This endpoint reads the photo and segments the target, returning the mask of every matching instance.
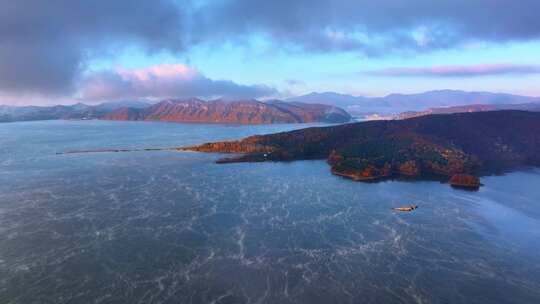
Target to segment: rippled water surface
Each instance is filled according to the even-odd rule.
[[[0,303],[540,303],[540,169],[483,178],[484,187],[478,192],[458,191],[438,182],[390,182],[362,184],[332,176],[324,161],[217,165],[213,163],[220,155],[172,151],[54,155],[61,151],[76,149],[165,147],[236,138],[303,127],[298,125],[243,126],[156,123],[56,121],[0,124]],[[390,207],[411,203],[419,204],[419,209],[412,213],[394,213]]]

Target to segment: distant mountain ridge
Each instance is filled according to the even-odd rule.
[[[481,104],[461,106],[450,107],[440,108],[431,108],[424,111],[414,111],[404,112],[399,114],[394,117],[396,119],[405,119],[422,116],[434,114],[443,114],[466,113],[507,110],[515,110],[536,112],[540,112],[540,102],[536,103],[512,104]]]
[[[309,104],[297,102],[286,102],[275,100],[264,102],[253,100],[243,100],[229,101],[219,100],[205,101],[194,98],[189,99],[165,100],[155,104],[134,101],[112,102],[95,105],[87,105],[80,103],[72,105],[42,106],[26,106],[22,107],[8,106],[0,106],[0,122],[67,119],[91,119],[149,121],[190,122],[255,124],[286,123],[303,123],[316,122],[339,123],[347,122],[352,118],[346,111],[338,107],[318,104]]]
[[[332,92],[324,92],[320,93],[316,92],[313,92],[308,94],[289,98],[285,101],[292,102],[317,103],[322,104],[332,105],[344,107],[353,105],[357,105],[368,100],[370,98],[360,96],[356,96],[338,93]]]
[[[114,120],[157,121],[186,122],[228,123],[251,124],[288,123],[300,123],[319,122],[340,123],[349,121],[351,117],[347,112],[340,108],[334,106],[293,102],[289,103],[277,100],[265,102],[254,100],[244,100],[232,101],[216,100],[208,101],[192,98],[193,99],[177,100],[169,99],[147,107],[138,109],[134,108],[124,108],[118,109],[104,116],[103,119]]]
[[[117,101],[113,102],[108,102],[95,105],[88,105],[81,103],[70,105],[40,106],[14,106],[0,105],[0,122],[28,121],[43,120],[74,119],[97,119],[101,118],[108,113],[122,107],[126,107],[139,108],[148,106],[148,103],[139,101]]]
[[[0,105],[0,122],[60,119],[94,119],[133,120],[158,120],[196,122],[253,123],[275,123],[323,121],[328,122],[342,122],[349,119],[349,115],[364,120],[405,118],[430,114],[512,109],[521,110],[536,111],[535,104],[540,104],[540,97],[523,96],[501,93],[479,92],[470,92],[454,90],[440,90],[414,94],[392,94],[382,97],[371,97],[355,96],[331,92],[315,93],[289,98],[283,101],[275,100],[264,101],[250,100],[225,101],[221,100],[205,101],[198,99],[168,100],[177,102],[190,100],[191,104],[185,108],[169,105],[167,111],[165,103],[159,107],[155,103],[136,101],[108,102],[98,105],[87,105],[83,104],[50,106],[27,106],[21,107]]]
[[[455,90],[437,90],[414,94],[392,94],[382,97],[368,97],[347,95],[330,92],[318,93],[312,93],[287,99],[287,101],[314,102],[323,104],[344,106],[347,111],[355,116],[364,117],[373,114],[391,115],[409,111],[422,111],[431,108],[462,106],[481,104],[495,105],[508,104],[520,104],[540,102],[540,97],[534,97],[517,95],[502,93],[480,92],[470,92]]]

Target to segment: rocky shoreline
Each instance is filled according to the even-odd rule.
[[[281,133],[250,137],[237,141],[208,143],[197,146],[178,148],[184,150],[204,152],[234,153],[238,155],[217,160],[218,163],[285,161],[316,159],[327,160],[332,174],[362,182],[375,182],[388,179],[404,177],[411,179],[428,179],[435,176],[456,188],[477,189],[481,186],[478,176],[526,166],[540,166],[540,113],[517,111],[497,111],[493,112],[465,113],[445,115],[433,115],[403,120],[362,122],[328,127],[310,128]]]

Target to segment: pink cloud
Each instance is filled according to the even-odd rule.
[[[481,64],[477,65],[451,65],[443,66],[421,67],[411,67],[393,68],[371,71],[366,74],[384,76],[413,77],[472,77],[498,75],[506,75],[510,74],[517,75],[540,74],[540,65],[496,64]]]
[[[181,64],[165,64],[161,65],[154,66],[138,69],[128,69],[118,68],[116,71],[123,79],[142,82],[155,80],[159,79],[163,80],[170,79],[188,79],[200,76],[200,73],[194,68]]]
[[[242,85],[229,80],[214,80],[206,77],[195,68],[181,64],[164,64],[138,69],[127,69],[121,68],[90,73],[83,80],[80,91],[81,98],[85,100],[107,100],[153,98],[207,97],[246,98],[255,98],[275,95],[277,90],[263,85]]]

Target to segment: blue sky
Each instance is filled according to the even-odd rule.
[[[435,51],[431,53],[406,55],[399,54],[372,58],[356,52],[325,53],[307,54],[273,50],[272,45],[250,46],[225,44],[218,47],[197,47],[181,55],[166,53],[148,54],[135,48],[131,48],[109,58],[94,61],[89,68],[94,70],[114,68],[118,66],[130,68],[142,68],[155,65],[180,63],[196,67],[205,75],[213,79],[228,79],[245,84],[257,84],[262,83],[277,88],[283,96],[304,94],[315,91],[332,91],[355,95],[378,96],[394,93],[412,93],[440,89],[459,89],[471,91],[485,91],[504,92],[535,96],[540,96],[540,74],[526,74],[490,75],[479,77],[412,77],[408,78],[370,75],[364,72],[396,67],[426,67],[444,65],[514,64],[519,65],[540,64],[540,42],[512,42],[503,44],[485,43],[469,47]]]
[[[0,34],[5,42],[0,45],[0,104],[94,102],[118,99],[160,98],[196,96],[206,98],[220,97],[255,98],[285,97],[313,92],[333,91],[353,95],[378,96],[394,93],[412,93],[441,89],[458,89],[470,91],[488,91],[540,96],[540,22],[535,13],[540,6],[536,0],[504,1],[494,0],[442,1],[412,0],[382,0],[375,4],[369,1],[340,0],[255,2],[246,0],[178,1],[161,0],[136,4],[128,0],[82,2],[62,1],[50,2],[34,0],[22,5],[8,1],[0,0]]]

